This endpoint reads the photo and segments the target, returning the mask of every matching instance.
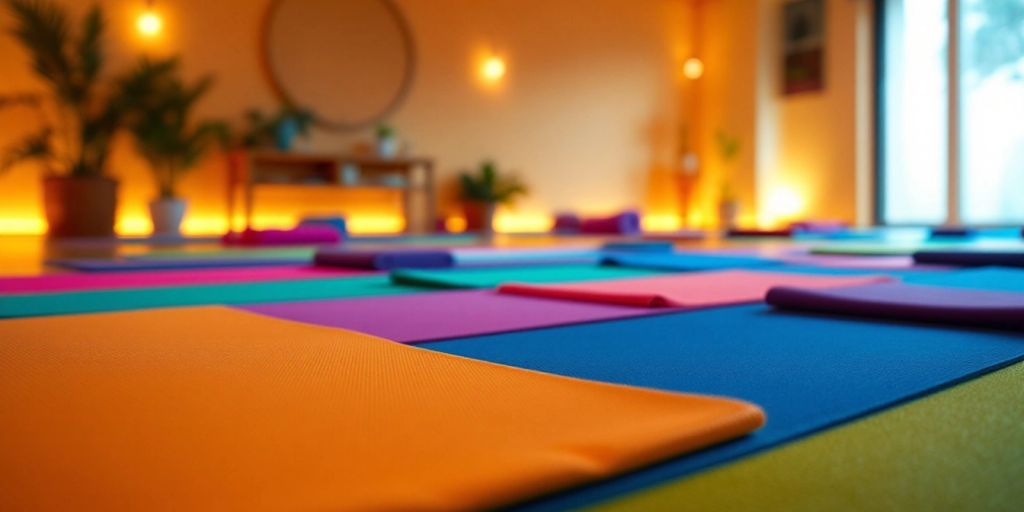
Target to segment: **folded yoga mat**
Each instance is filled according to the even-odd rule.
[[[403,268],[446,268],[454,265],[454,258],[451,251],[446,250],[428,249],[370,250],[335,249],[322,249],[317,251],[313,262],[318,266],[383,270],[389,270]]]
[[[804,275],[793,273],[779,273],[732,270],[726,271],[706,272],[579,283],[537,284],[505,283],[499,286],[499,292],[510,294],[595,303],[616,304],[651,308],[664,307],[694,308],[720,306],[761,301],[770,288],[781,286],[801,286],[809,288],[824,288],[859,285],[885,281],[891,279],[883,276],[846,276]]]
[[[245,310],[278,318],[331,327],[338,327],[408,343],[590,322],[656,314],[661,310],[601,304],[550,300],[494,293],[493,289],[492,290],[448,291],[423,294],[312,301],[254,304],[239,307]]]
[[[230,269],[214,269],[147,271],[116,273],[69,273],[32,276],[0,277],[0,294],[37,293],[172,286],[203,284],[215,284],[339,277],[368,274],[359,270],[322,268],[310,266],[273,266]]]
[[[597,263],[602,255],[599,251],[591,248],[557,248],[543,249],[521,248],[460,248],[451,250],[455,266],[462,267],[474,267],[528,265],[577,264]]]
[[[593,265],[552,265],[497,268],[469,268],[426,270],[396,270],[391,273],[391,280],[398,284],[434,288],[453,289],[476,288],[494,288],[502,283],[511,281],[537,283],[587,281],[592,280],[616,279],[643,276],[658,275],[662,273],[652,270]]]
[[[687,475],[777,445],[983,374],[1024,358],[1024,340],[1018,334],[993,330],[949,329],[931,325],[865,322],[855,319],[774,312],[765,305],[752,305],[676,313],[631,319],[427,343],[420,346],[438,351],[576,377],[669,390],[694,390],[704,393],[739,397],[763,406],[770,420],[764,428],[751,436],[618,478],[556,496],[524,508],[535,510],[567,510]]]
[[[811,289],[785,286],[772,288],[766,296],[767,304],[783,309],[848,315],[882,319],[932,322],[949,324],[1012,329],[1024,329],[1024,293],[1017,293],[897,283],[876,284],[828,289]]]
[[[561,377],[422,350],[348,331],[303,325],[221,308],[184,309],[0,322],[2,373],[0,377],[0,445],[0,491],[6,509],[78,509],[365,510],[477,510],[499,506],[609,476],[741,436],[759,427],[765,419],[757,406],[729,399],[633,388]]]
[[[231,232],[225,235],[222,240],[224,244],[231,245],[254,246],[314,245],[321,244],[336,244],[342,241],[344,234],[334,227],[326,225],[301,225],[291,229],[268,229],[264,230],[248,229],[239,233]]]
[[[914,252],[913,257],[915,262],[923,264],[930,264],[960,266],[997,266],[1024,267],[1024,250],[968,250],[929,250]]]
[[[58,315],[114,311],[124,311],[165,307],[223,304],[249,304],[253,303],[324,299],[410,293],[423,290],[392,284],[386,276],[353,276],[324,279],[313,279],[178,286],[152,288],[126,289],[0,296],[0,318]]]
[[[312,260],[311,254],[309,258],[255,257],[250,256],[242,257],[220,256],[205,258],[196,257],[192,258],[148,259],[127,258],[105,259],[72,258],[48,260],[46,264],[84,272],[118,272],[141,271],[232,268],[276,266],[294,266],[298,264],[309,264]]]
[[[739,256],[706,252],[672,252],[668,253],[609,253],[603,258],[602,263],[608,265],[670,271],[683,271],[716,270],[734,268],[750,268],[765,267],[780,264],[778,260],[756,257]]]

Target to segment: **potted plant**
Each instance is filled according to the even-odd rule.
[[[739,210],[739,202],[732,185],[732,163],[739,154],[740,146],[739,139],[720,130],[716,135],[716,143],[720,157],[723,163],[723,173],[718,208],[719,226],[724,229],[732,229],[736,227]]]
[[[133,136],[137,151],[148,163],[155,176],[158,192],[158,197],[149,203],[154,235],[178,235],[187,204],[177,193],[177,184],[182,174],[191,169],[216,145],[225,143],[227,139],[227,127],[223,122],[207,120],[192,122],[192,109],[212,85],[212,77],[205,76],[193,84],[186,84],[179,76],[177,59],[152,63],[144,59],[130,80],[146,79],[156,68],[158,78],[152,83],[150,92],[142,99],[136,114],[129,117],[127,128]]]
[[[87,12],[77,30],[72,30],[67,13],[54,2],[39,0],[7,0],[5,4],[14,21],[10,34],[27,50],[33,69],[47,90],[44,94],[22,95],[6,104],[24,104],[37,110],[42,126],[6,150],[0,160],[0,169],[5,169],[25,161],[33,160],[41,163],[45,171],[43,182],[44,208],[51,236],[112,236],[115,221],[117,182],[105,173],[112,138],[126,113],[127,100],[119,89],[110,87],[101,80],[104,63],[103,38],[105,23],[100,9],[94,6]]]
[[[527,193],[527,189],[515,176],[500,176],[496,166],[492,161],[484,161],[475,172],[465,172],[460,175],[460,195],[462,200],[467,230],[488,233],[493,231],[493,220],[496,206],[513,202],[517,197]]]
[[[247,126],[241,137],[241,146],[246,148],[263,147],[273,147],[281,151],[288,151],[292,149],[295,139],[299,137],[307,137],[314,118],[313,113],[308,110],[289,105],[283,105],[274,114],[268,115],[258,109],[251,109],[245,113]]]
[[[395,134],[395,130],[392,126],[385,124],[379,124],[376,129],[376,146],[378,156],[382,158],[394,158],[398,152],[398,140]]]

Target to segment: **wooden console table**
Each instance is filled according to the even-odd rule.
[[[296,153],[260,150],[234,152],[229,157],[228,188],[228,226],[234,228],[238,189],[242,188],[242,204],[244,215],[244,228],[250,228],[254,207],[254,188],[263,185],[286,186],[327,186],[353,188],[377,188],[400,189],[402,193],[406,232],[423,233],[434,231],[436,207],[433,160],[429,158],[382,158],[352,155]],[[422,195],[422,201],[419,215],[414,214],[414,195]]]

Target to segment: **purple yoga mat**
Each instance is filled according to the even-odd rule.
[[[443,249],[409,249],[377,250],[324,248],[317,251],[314,258],[314,264],[320,266],[385,270],[408,268],[420,269],[427,268],[446,268],[454,265],[454,258],[451,251]]]
[[[221,239],[225,244],[232,245],[255,246],[304,245],[323,244],[336,244],[342,241],[342,234],[334,227],[322,225],[301,225],[295,228],[284,230],[277,229],[257,230],[250,229],[239,233],[228,233]]]
[[[586,234],[638,234],[641,230],[641,221],[639,213],[635,211],[627,211],[614,216],[603,218],[585,218],[580,221],[579,232]]]
[[[489,290],[471,290],[348,299],[245,305],[241,309],[278,318],[331,327],[343,328],[378,336],[398,342],[409,343],[503,332],[665,313],[665,309],[628,307],[505,295]]]
[[[1014,329],[1024,329],[1024,293],[1000,292],[895,283],[887,283],[852,287],[821,289],[810,289],[786,287],[774,287],[767,293],[766,300],[769,304],[778,308],[899,320],[920,321],[959,325]]]
[[[110,273],[73,273],[32,276],[0,277],[0,294],[44,293],[112,289],[211,284],[220,284],[244,282],[278,280],[311,279],[352,275],[365,275],[369,272],[351,269],[323,268],[308,266],[275,266],[242,268],[124,272]]]

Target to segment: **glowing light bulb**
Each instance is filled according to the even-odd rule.
[[[149,37],[155,36],[162,31],[163,21],[159,15],[152,11],[147,10],[138,17],[136,21],[136,29],[143,35]]]
[[[803,211],[805,204],[804,198],[792,188],[779,186],[775,188],[769,196],[767,203],[767,210],[772,217],[777,220],[786,220],[791,219],[799,214]]]
[[[507,71],[506,63],[502,58],[495,56],[491,56],[484,60],[480,68],[480,73],[483,79],[489,82],[498,82],[504,77]]]
[[[683,73],[686,78],[693,80],[700,78],[703,74],[704,70],[704,63],[699,58],[691,57],[686,60],[683,65]]]

